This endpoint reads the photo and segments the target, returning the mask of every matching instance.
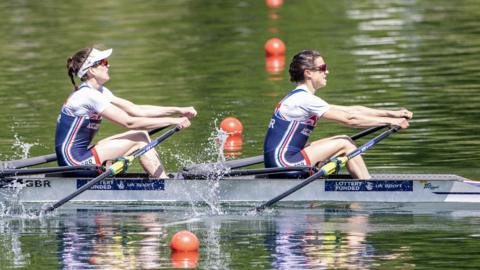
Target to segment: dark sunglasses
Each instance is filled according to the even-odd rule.
[[[103,59],[95,62],[94,63],[92,66],[97,66],[101,65],[104,66],[108,66],[108,64],[109,64],[107,59]]]
[[[327,70],[327,64],[324,64],[320,65],[312,69],[313,70],[317,70],[321,72],[324,72],[324,74]]]

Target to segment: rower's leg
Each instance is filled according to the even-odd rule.
[[[127,155],[144,146],[150,142],[150,137],[146,131],[138,131],[134,130],[104,138],[95,145],[95,149],[100,158],[101,162],[108,160],[117,158],[121,156]],[[160,178],[166,178],[165,170],[155,149],[151,149],[139,158],[140,163],[146,172],[153,177]]]
[[[309,146],[304,149],[305,152],[308,156],[312,164],[329,159],[330,157],[335,156],[345,155],[355,150],[356,148],[355,144],[348,136],[344,135],[340,135],[312,142]],[[346,165],[347,169],[353,178],[364,179],[370,179],[371,177],[361,155],[358,156],[348,161]]]

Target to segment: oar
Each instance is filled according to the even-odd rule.
[[[8,169],[12,169],[28,167],[47,163],[52,162],[57,160],[57,157],[55,153],[53,154],[44,155],[30,158],[29,158],[17,160],[5,161],[0,161],[0,167]]]
[[[57,160],[57,157],[55,153],[51,154],[35,157],[17,160],[5,161],[0,161],[0,169],[4,168],[5,169],[17,169],[34,166],[43,164],[55,161]],[[167,127],[163,127],[149,131],[149,135],[152,135],[166,128]]]
[[[189,177],[193,175],[208,175],[208,172],[204,171],[212,168],[216,168],[220,166],[224,168],[235,169],[249,166],[262,163],[264,162],[264,155],[259,155],[257,156],[240,159],[234,160],[230,160],[223,163],[215,162],[213,163],[195,164],[183,168],[183,174]],[[353,140],[357,140],[363,137],[371,134],[381,129],[388,127],[388,125],[383,125],[381,126],[371,127],[349,137]]]
[[[10,169],[0,170],[0,177],[16,176],[25,175],[31,175],[51,173],[69,172],[80,171],[93,171],[102,170],[104,166],[94,165],[82,165],[78,166],[71,166],[49,167],[41,168],[19,169]]]
[[[313,170],[313,171],[317,171],[319,170],[315,167],[303,166],[294,166],[290,167],[286,167],[266,168],[257,169],[241,170],[232,170],[222,175],[226,177],[239,176],[258,175],[262,175],[275,174],[289,172],[305,172],[307,173]]]
[[[258,212],[262,211],[266,208],[271,206],[286,197],[321,177],[330,175],[346,164],[350,160],[367,150],[391,134],[398,131],[401,128],[397,126],[393,126],[393,127],[379,135],[350,153],[346,156],[342,157],[337,157],[332,159],[327,163],[321,167],[319,171],[306,179],[299,184],[293,187],[281,194],[253,209]]]
[[[61,206],[67,202],[74,198],[86,190],[90,188],[99,182],[109,177],[125,171],[134,159],[144,154],[172,135],[179,130],[180,130],[178,126],[168,131],[158,138],[152,141],[145,146],[133,152],[131,155],[123,157],[119,159],[106,169],[106,171],[93,179],[86,184],[81,187],[71,194],[57,202],[53,205],[43,210],[44,213],[51,211]]]
[[[377,131],[382,129],[385,128],[389,127],[389,125],[382,125],[380,126],[372,127],[364,130],[349,137],[354,141],[371,134],[376,132]]]

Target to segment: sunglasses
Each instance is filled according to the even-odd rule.
[[[324,64],[320,65],[312,69],[313,70],[317,70],[324,73],[327,71],[327,64]]]
[[[104,66],[108,66],[108,64],[109,64],[107,59],[103,59],[95,62],[94,63],[92,66],[95,66],[93,67],[101,65]]]

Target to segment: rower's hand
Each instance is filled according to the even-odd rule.
[[[183,107],[181,110],[181,112],[182,116],[187,117],[189,119],[191,119],[193,118],[197,115],[197,111],[193,108],[195,107]]]
[[[405,129],[409,127],[409,124],[408,119],[404,118],[397,118],[390,124],[393,126],[397,126],[401,128],[401,129]]]
[[[409,120],[413,118],[413,113],[406,109],[401,109],[400,112],[401,117],[402,117]]]
[[[175,119],[176,121],[175,125],[179,128],[181,129],[189,127],[191,124],[188,118],[186,117],[180,117]]]

